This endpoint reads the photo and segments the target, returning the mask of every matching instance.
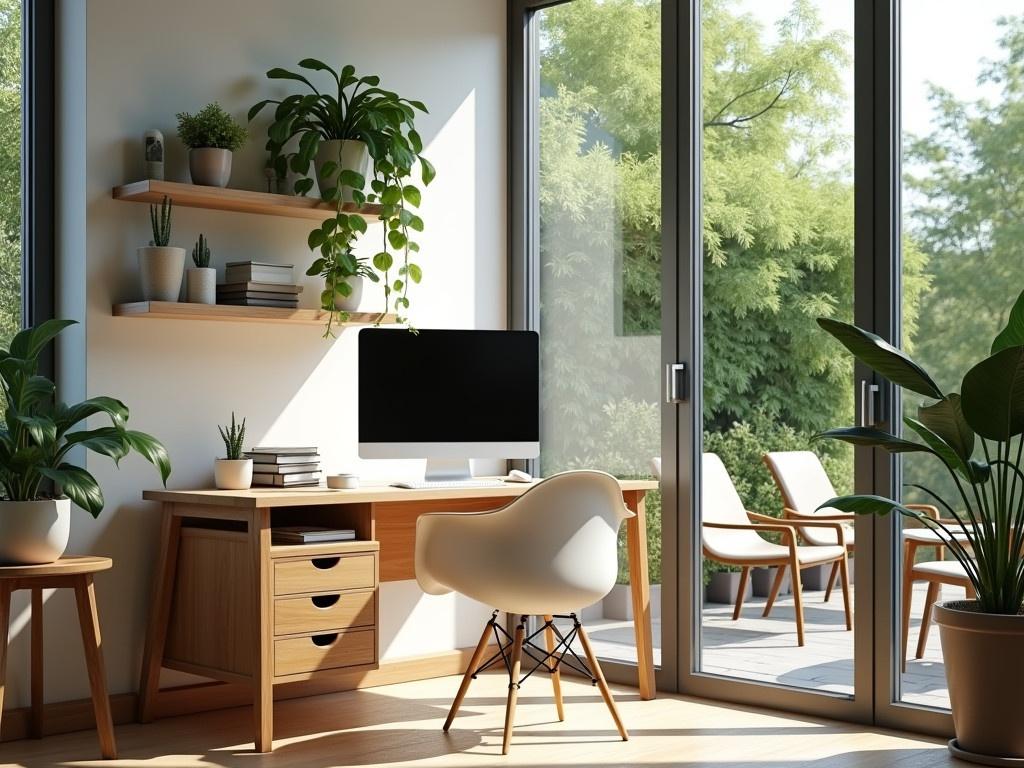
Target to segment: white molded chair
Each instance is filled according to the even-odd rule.
[[[844,523],[828,520],[783,520],[747,511],[721,459],[715,453],[704,453],[702,463],[702,540],[704,556],[717,562],[741,567],[741,578],[733,619],[739,618],[750,567],[778,566],[763,616],[769,615],[782,584],[786,568],[790,568],[795,606],[798,645],[804,646],[804,622],[800,570],[818,564],[835,563],[841,575],[847,631],[852,629],[852,620]],[[833,544],[799,546],[797,538],[797,530],[808,540],[807,531],[811,528],[829,531]],[[758,532],[782,534],[783,544],[776,544],[763,538]]]
[[[509,687],[502,754],[508,753],[519,686],[535,670],[551,673],[559,720],[564,720],[559,671],[562,664],[582,673],[598,686],[623,740],[629,739],[602,672],[576,611],[605,597],[614,585],[617,573],[617,536],[621,522],[634,514],[625,507],[619,483],[609,474],[594,471],[575,471],[555,475],[539,483],[502,509],[477,513],[432,513],[419,516],[416,529],[415,566],[418,585],[430,595],[455,591],[495,608],[480,638],[444,726],[448,732],[472,680],[482,670],[503,661],[509,672]],[[517,618],[513,637],[509,635],[497,620],[499,610]],[[543,616],[544,625],[527,636],[526,625],[529,616]],[[563,634],[553,622],[555,617],[572,619],[573,627]],[[499,651],[486,661],[482,658],[492,637],[498,641]],[[587,658],[586,662],[574,653],[570,644],[578,637]],[[523,655],[533,667],[521,677]],[[545,649],[532,642],[545,634]]]

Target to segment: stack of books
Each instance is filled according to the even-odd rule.
[[[302,287],[294,283],[293,266],[246,261],[227,263],[225,270],[225,283],[217,286],[217,304],[296,308]]]
[[[317,447],[257,447],[246,453],[246,457],[253,459],[253,484],[262,486],[289,487],[316,486],[321,480],[320,459]]]
[[[277,544],[306,544],[345,541],[355,540],[355,529],[332,529],[316,526],[284,526],[272,528],[272,543]]]

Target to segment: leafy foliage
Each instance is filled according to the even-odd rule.
[[[239,150],[245,143],[248,137],[247,129],[234,120],[217,102],[213,102],[194,115],[186,112],[177,113],[179,137],[185,146],[191,149],[198,148],[213,148],[226,149],[232,152]]]
[[[210,263],[211,252],[204,235],[200,233],[199,238],[192,250],[192,258],[193,262],[197,268],[208,268]]]
[[[241,424],[236,424],[235,414],[232,412],[230,425],[224,426],[217,426],[225,446],[225,458],[228,460],[239,460],[243,458],[243,449],[246,427],[245,419],[243,418]]]
[[[55,384],[38,373],[38,358],[43,349],[66,327],[75,321],[50,320],[15,334],[8,348],[0,350],[0,381],[6,405],[6,427],[0,430],[0,487],[6,500],[23,501],[52,497],[56,493],[62,493],[96,517],[102,510],[105,501],[98,483],[90,473],[68,461],[68,454],[76,445],[110,457],[117,463],[134,450],[157,467],[165,485],[172,468],[164,446],[153,436],[126,428],[129,412],[124,403],[109,397],[95,397],[71,406],[54,401]],[[110,418],[110,426],[72,431],[84,419],[100,413]]]
[[[21,327],[21,285],[21,138],[22,134],[21,111],[21,48],[22,0],[0,0],[0,346],[5,346]],[[0,423],[2,423],[3,408],[0,404]]]
[[[168,245],[170,240],[173,202],[169,197],[164,196],[160,208],[154,205],[150,205],[150,215],[153,238],[150,243],[151,246],[157,246],[164,247]]]

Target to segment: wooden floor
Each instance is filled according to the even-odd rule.
[[[511,755],[500,756],[500,742],[507,678],[488,674],[475,681],[460,716],[447,737],[439,730],[459,679],[444,678],[278,703],[274,754],[253,755],[250,737],[251,710],[244,708],[162,720],[148,725],[127,725],[116,728],[121,760],[100,762],[94,732],[85,732],[0,744],[0,764],[11,766],[148,766],[251,768],[262,766],[562,766],[620,765],[737,768],[744,766],[778,766],[788,768],[935,767],[964,765],[952,759],[941,741],[843,724],[669,696],[642,703],[633,689],[615,689],[632,740],[621,743],[596,689],[574,679],[565,680],[566,722],[557,723],[547,678],[529,678],[521,693]]]

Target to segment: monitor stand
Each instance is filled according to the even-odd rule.
[[[425,471],[425,480],[429,482],[461,482],[473,479],[470,459],[450,459],[428,458]]]

